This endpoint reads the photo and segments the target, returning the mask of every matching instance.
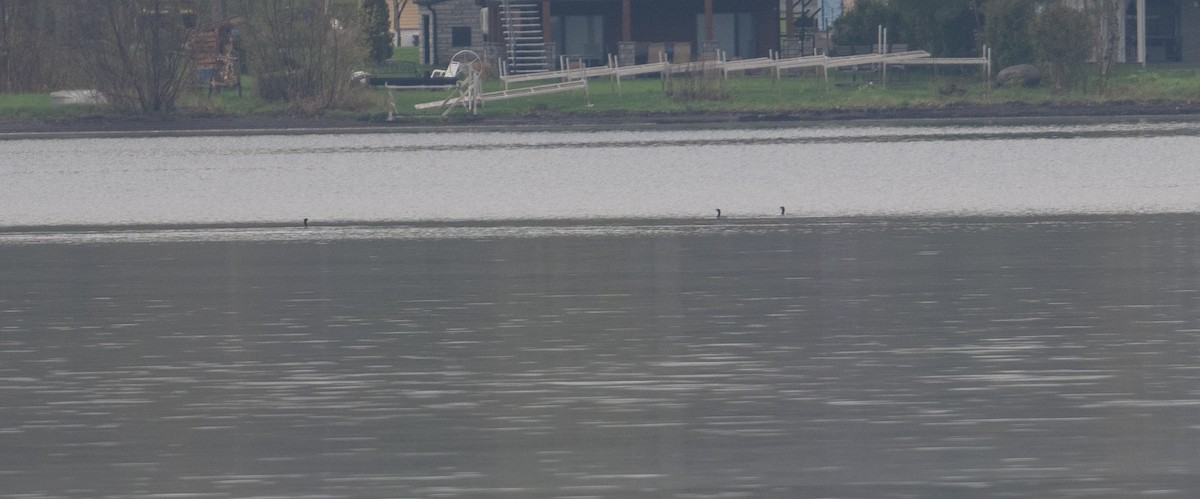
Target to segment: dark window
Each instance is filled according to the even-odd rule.
[[[457,47],[471,46],[471,27],[452,27],[452,46]]]

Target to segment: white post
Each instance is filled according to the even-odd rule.
[[[509,83],[506,76],[509,76],[507,66],[507,60],[501,59],[499,62],[500,69],[501,79],[504,83],[505,91],[509,90]]]
[[[781,80],[781,73],[782,71],[778,62],[783,59],[781,53],[779,59],[773,59],[777,62],[773,65],[775,76],[777,85]]]
[[[1136,4],[1137,28],[1137,52],[1138,62],[1145,67],[1146,63],[1146,4],[1145,0],[1137,0]]]
[[[611,61],[611,65],[613,69],[617,88],[617,92],[619,97],[623,97],[623,94],[621,84],[622,77],[620,71],[619,58],[615,55],[613,55]]]
[[[620,96],[620,72],[617,71],[617,56],[612,54],[608,54],[608,71],[613,71],[608,78],[612,84],[613,90],[617,90],[617,95]]]
[[[586,107],[593,107],[593,103],[590,99],[590,89],[586,75],[583,79],[584,90],[586,102]]]
[[[388,98],[390,104],[390,108],[388,114],[387,121],[390,122],[394,121],[398,112],[393,92],[391,86],[385,83],[384,86],[387,92]]]
[[[669,79],[671,75],[669,66],[665,59],[660,54],[660,61],[662,77],[660,79],[662,83],[662,88],[664,92],[667,90],[667,84]]]
[[[882,34],[882,43],[880,47],[880,54],[885,55],[889,52],[888,47],[888,37],[887,28],[885,27]],[[883,88],[887,88],[887,63],[885,59],[881,64],[881,80]]]
[[[991,90],[991,49],[985,44],[982,48],[982,54],[985,60],[984,67],[985,74],[984,75],[987,90]]]
[[[990,75],[993,69],[992,47],[989,46],[987,49],[987,68],[988,88],[989,92],[992,88],[992,83]]]

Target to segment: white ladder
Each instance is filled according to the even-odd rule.
[[[523,0],[508,0],[500,3],[500,14],[504,32],[506,65],[509,72],[513,74],[548,71],[548,59],[544,38],[540,5],[537,1]]]

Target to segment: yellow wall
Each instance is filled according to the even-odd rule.
[[[404,30],[416,30],[420,28],[419,19],[419,6],[411,0],[397,0],[399,1],[388,0],[389,15],[389,19],[392,19],[394,15],[392,12],[394,4],[398,3],[402,6],[399,24],[399,29]]]

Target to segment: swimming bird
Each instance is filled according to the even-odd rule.
[[[718,209],[716,209],[716,218],[720,219],[721,217],[721,211],[718,207]]]
[[[781,206],[780,209],[780,214],[781,216],[785,215],[786,211],[785,207]]]
[[[308,218],[304,218],[303,221],[304,227],[307,228],[308,226]]]

